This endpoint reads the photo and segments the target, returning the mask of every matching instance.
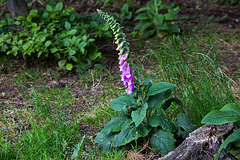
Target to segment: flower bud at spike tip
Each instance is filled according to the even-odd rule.
[[[119,40],[118,40],[114,43],[118,45],[119,44]]]

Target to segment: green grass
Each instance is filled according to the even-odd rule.
[[[16,76],[10,77],[14,79],[9,84],[22,88],[27,100],[24,107],[20,109],[14,108],[16,106],[1,106],[1,109],[6,113],[0,118],[1,126],[7,129],[0,131],[1,136],[0,143],[0,159],[36,159],[36,157],[39,159],[70,159],[73,154],[75,146],[81,141],[83,136],[79,127],[82,124],[88,124],[93,125],[100,130],[104,124],[117,114],[109,105],[109,101],[113,98],[118,96],[122,90],[115,87],[111,82],[119,76],[112,76],[107,72],[99,71],[98,69],[92,70],[82,75],[76,82],[84,86],[86,90],[82,90],[84,94],[83,98],[89,108],[85,108],[83,112],[74,110],[74,107],[79,106],[75,97],[75,93],[70,87],[71,83],[63,87],[56,86],[46,87],[45,78],[47,77],[42,76],[43,71],[39,70],[32,72],[28,69],[26,69]],[[94,139],[90,135],[85,135],[84,146],[81,156],[84,159],[122,159],[124,156],[124,152],[114,152],[114,154],[109,154],[105,155],[101,151],[97,149],[94,143]],[[97,93],[99,85],[103,85],[101,89],[102,93]],[[93,92],[88,95],[87,92]]]
[[[153,66],[149,68],[151,74],[157,74],[155,81],[164,81],[173,83],[177,85],[177,87],[174,91],[173,96],[177,97],[183,101],[184,105],[184,112],[189,116],[193,123],[200,125],[201,119],[209,112],[214,109],[218,109],[224,106],[225,104],[235,102],[237,101],[236,97],[237,93],[233,93],[231,87],[233,86],[237,87],[233,80],[226,76],[217,65],[217,58],[221,53],[216,49],[220,46],[215,45],[218,37],[215,35],[206,36],[197,34],[199,35],[181,36],[172,36],[165,38],[163,42],[151,43],[148,44],[149,48],[149,54],[145,55],[145,59]],[[176,107],[168,110],[168,112],[174,116],[182,110],[180,108],[176,110]]]

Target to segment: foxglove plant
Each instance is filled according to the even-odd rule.
[[[120,24],[112,17],[100,10],[97,10],[98,12],[109,25],[115,36],[119,58],[119,67],[121,72],[121,80],[127,88],[126,91],[128,95],[120,97],[110,102],[112,108],[117,111],[121,111],[122,115],[115,117],[105,125],[102,131],[97,136],[94,143],[98,143],[98,147],[105,152],[110,151],[114,148],[120,147],[137,141],[140,137],[149,138],[154,151],[158,152],[163,155],[164,155],[175,148],[175,141],[174,134],[181,137],[186,138],[189,133],[197,127],[191,124],[191,121],[183,114],[179,114],[175,120],[171,120],[167,118],[165,111],[171,104],[172,101],[182,106],[181,101],[176,98],[169,99],[173,89],[177,85],[165,82],[161,82],[153,85],[152,80],[153,76],[149,77],[142,81],[138,73],[134,67],[135,66],[131,58],[130,47],[125,38],[126,36],[122,31]],[[134,74],[136,75],[134,79]]]

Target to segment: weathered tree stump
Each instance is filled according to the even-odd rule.
[[[28,13],[27,4],[25,1],[26,0],[6,0],[7,6],[8,9],[13,19],[14,18],[20,16],[18,15],[23,15],[27,16]]]
[[[201,127],[189,134],[189,135],[174,151],[170,152],[165,156],[161,158],[157,159],[160,160],[206,160],[213,159],[215,154],[217,154],[218,151],[220,146],[223,142],[225,137],[230,134],[234,128],[234,127],[233,123],[225,123],[227,124],[219,125],[213,125],[207,124]],[[224,151],[223,151],[220,156],[220,160],[237,160],[232,155]]]

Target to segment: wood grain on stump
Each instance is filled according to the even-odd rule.
[[[219,125],[213,125],[207,124],[197,129],[191,133],[189,135],[183,142],[182,144],[177,147],[174,151],[170,152],[165,156],[157,160],[204,160],[213,159],[215,154],[217,154],[218,151],[220,146],[223,142],[227,135],[228,136],[233,131],[234,127],[233,123],[225,123],[227,124]],[[237,158],[235,158],[230,154],[224,151],[223,151],[220,156],[220,160],[234,160]]]

